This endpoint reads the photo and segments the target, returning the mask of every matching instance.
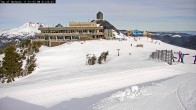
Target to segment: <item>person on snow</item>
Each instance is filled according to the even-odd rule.
[[[181,57],[181,63],[184,63],[184,60],[185,54],[182,54]]]
[[[189,55],[187,52],[186,54],[182,54],[181,62],[184,63],[184,59],[185,55]]]
[[[182,54],[180,50],[178,54],[179,56],[179,57],[178,61],[179,63],[182,58]],[[182,61],[181,60],[181,62],[182,62]]]
[[[194,61],[194,65],[196,62],[196,55],[192,57],[195,57]]]

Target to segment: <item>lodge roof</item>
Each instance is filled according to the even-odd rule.
[[[63,27],[63,25],[61,25],[60,23],[55,26],[56,27]]]

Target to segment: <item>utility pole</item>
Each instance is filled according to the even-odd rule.
[[[119,50],[121,49],[117,49],[118,53],[118,57],[119,55]]]

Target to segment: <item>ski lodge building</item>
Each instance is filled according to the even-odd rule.
[[[55,46],[60,45],[67,42],[71,41],[80,40],[85,40],[102,39],[113,39],[114,37],[113,33],[112,32],[112,28],[106,28],[108,27],[97,23],[101,21],[103,25],[104,24],[103,15],[101,12],[98,12],[97,15],[97,20],[93,20],[92,22],[70,22],[68,27],[65,27],[60,24],[54,27],[41,27],[37,29],[41,31],[41,33],[36,34],[36,39],[33,41],[39,41],[43,43],[44,45],[49,46]]]

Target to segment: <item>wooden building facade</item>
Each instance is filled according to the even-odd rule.
[[[54,46],[62,44],[70,41],[81,40],[86,40],[99,39],[103,38],[102,39],[106,38],[104,36],[104,28],[100,26],[96,26],[98,25],[94,22],[70,22],[69,25],[69,27],[63,27],[63,26],[59,24],[55,27],[43,27],[38,29],[42,32],[36,35],[36,39],[33,41],[40,41],[44,43],[46,45],[52,47],[50,46]]]

